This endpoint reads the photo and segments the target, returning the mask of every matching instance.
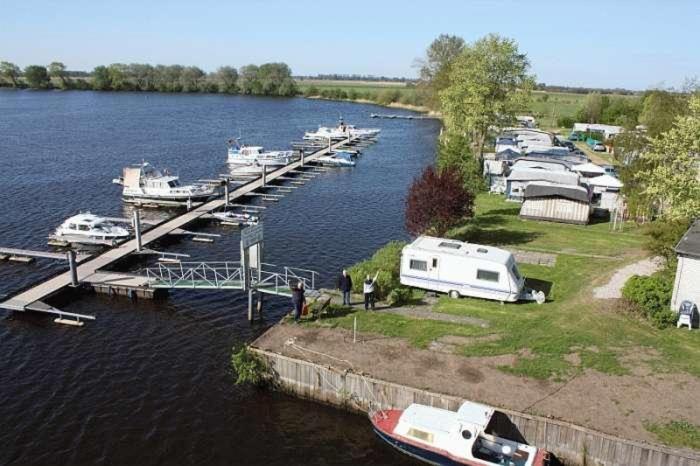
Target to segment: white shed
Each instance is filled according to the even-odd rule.
[[[671,303],[671,309],[677,312],[682,302],[686,300],[695,303],[700,309],[700,219],[697,219],[679,242],[675,249],[678,258],[678,262]]]
[[[601,209],[610,211],[621,208],[622,199],[619,193],[620,189],[625,185],[620,180],[612,176],[606,174],[585,180],[593,190],[594,196],[594,204]]]

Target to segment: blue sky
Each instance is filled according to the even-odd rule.
[[[439,33],[457,34],[470,42],[492,31],[515,39],[528,55],[539,83],[641,89],[659,86],[680,86],[686,77],[700,76],[700,40],[696,37],[700,21],[700,1],[687,0],[647,1],[540,1],[536,0],[392,1],[343,0],[329,1],[225,1],[95,0],[90,1],[0,0],[0,58],[22,66],[62,61],[71,69],[92,69],[95,65],[117,62],[138,62],[195,65],[210,71],[223,64],[236,66],[271,61],[287,61],[295,74],[348,73],[415,77],[414,62]]]

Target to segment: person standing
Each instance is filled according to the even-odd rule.
[[[366,278],[363,284],[364,298],[364,306],[365,310],[369,310],[370,306],[373,311],[375,307],[374,300],[375,285],[378,274],[378,271],[374,278],[371,278],[369,274],[366,275]]]
[[[293,315],[295,322],[299,322],[305,302],[304,289],[303,282],[299,281],[296,288],[292,292],[292,301],[294,309],[294,313]]]
[[[351,306],[351,297],[352,285],[353,287],[351,276],[347,272],[344,268],[338,280],[338,289],[342,292],[343,296],[343,305]]]

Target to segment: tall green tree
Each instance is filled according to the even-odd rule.
[[[61,89],[67,89],[70,85],[68,78],[65,65],[61,62],[52,62],[48,67],[48,73],[50,77],[59,80]]]
[[[155,80],[153,65],[133,63],[128,65],[128,75],[132,78],[137,89],[143,91],[151,91],[155,89],[154,79]]]
[[[197,67],[194,66],[184,67],[180,75],[180,81],[182,92],[196,92],[200,90],[200,85],[205,77],[204,71]]]
[[[20,76],[21,72],[20,68],[15,64],[10,62],[2,61],[0,64],[0,76],[1,76],[12,84],[13,87],[18,87],[18,77]]]
[[[92,88],[95,90],[111,90],[112,88],[111,77],[108,69],[104,66],[98,66],[93,69],[92,76]]]
[[[470,146],[470,142],[466,136],[459,134],[444,132],[440,138],[436,166],[439,172],[454,172],[458,174],[466,191],[475,194],[485,189],[485,182],[480,164],[473,155]]]
[[[697,218],[700,214],[700,95],[693,95],[689,102],[689,110],[687,115],[676,117],[671,129],[650,140],[649,150],[641,154],[639,158],[645,165],[644,169],[640,170],[635,177],[644,187],[643,193],[653,199],[664,217],[672,221]]]
[[[419,60],[421,85],[426,91],[426,102],[431,108],[435,108],[439,106],[439,93],[448,87],[450,82],[449,78],[451,66],[464,49],[465,45],[465,41],[461,37],[445,34],[441,34],[431,43],[426,52],[425,59]]]
[[[224,66],[217,69],[214,77],[218,85],[219,92],[229,94],[234,94],[238,92],[238,72],[235,67]]]
[[[581,107],[578,112],[577,117],[581,122],[592,123],[600,123],[603,112],[606,102],[603,96],[598,92],[590,92],[586,97]]]
[[[251,64],[240,68],[239,73],[239,83],[238,83],[241,93],[249,95],[256,95],[262,93],[262,85],[259,79],[258,74],[259,67],[255,65]]]
[[[29,87],[35,89],[47,89],[50,85],[50,81],[48,73],[46,67],[38,65],[30,65],[25,68],[24,73],[25,80],[26,80]]]
[[[646,93],[643,99],[642,110],[639,116],[639,122],[647,127],[647,131],[650,136],[656,137],[671,129],[676,118],[687,110],[687,97],[664,90],[653,90]]]
[[[534,76],[528,74],[530,65],[526,55],[520,52],[516,41],[494,34],[490,34],[466,46],[452,65],[449,73],[450,85],[440,93],[440,100],[447,129],[454,133],[468,135],[474,145],[476,154],[482,161],[484,147],[491,127],[503,127],[514,123],[516,114],[524,110],[529,102],[531,92],[535,84]]]

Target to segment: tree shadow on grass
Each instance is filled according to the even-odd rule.
[[[454,238],[463,241],[474,243],[492,245],[514,245],[528,243],[543,235],[539,232],[502,229],[485,229],[474,226],[472,227],[463,229],[459,231],[455,232]]]
[[[526,277],[525,282],[525,287],[531,288],[535,290],[544,292],[545,296],[549,296],[553,283],[549,281],[537,279],[536,278]]]

